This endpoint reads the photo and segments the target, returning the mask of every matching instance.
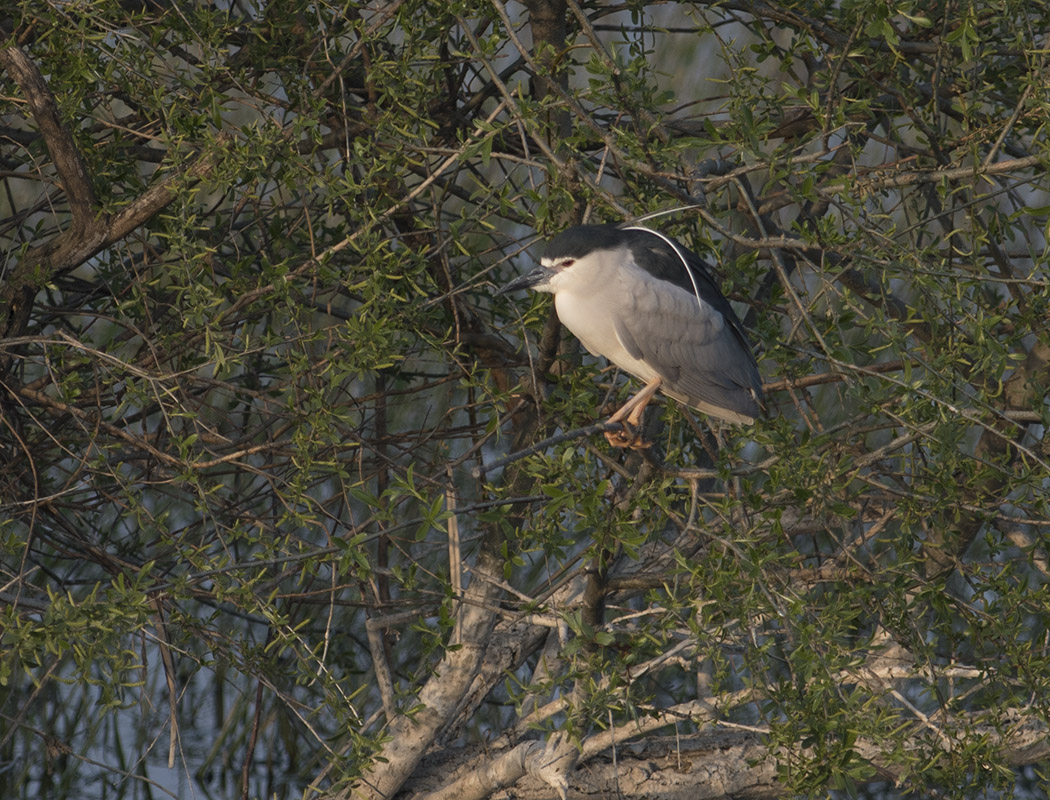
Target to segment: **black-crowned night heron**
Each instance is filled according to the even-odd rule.
[[[740,320],[718,288],[706,264],[673,238],[643,227],[617,227],[613,225],[582,225],[568,229],[551,240],[538,268],[505,285],[499,293],[525,288],[552,293],[559,318],[592,354],[599,355],[646,383],[644,388],[608,420],[622,424],[624,431],[605,434],[615,446],[640,446],[636,432],[646,405],[657,390],[699,411],[729,422],[750,423],[759,415],[762,390],[757,366]]]

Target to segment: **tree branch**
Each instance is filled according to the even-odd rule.
[[[112,215],[100,213],[89,173],[71,134],[61,121],[56,100],[36,65],[18,47],[0,49],[0,63],[19,85],[42,135],[69,203],[73,222],[57,236],[26,251],[0,288],[0,333],[8,337],[20,335],[25,329],[36,293],[58,275],[74,269],[105,248],[124,238],[154,216],[174,199],[178,187],[206,176],[219,161],[220,152],[199,155],[180,172],[166,176],[123,209]],[[219,150],[231,138],[222,133],[218,138]],[[0,359],[0,371],[6,370],[11,358]]]

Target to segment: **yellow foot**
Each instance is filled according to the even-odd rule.
[[[603,434],[611,446],[619,448],[641,449],[645,449],[651,446],[651,442],[646,442],[638,430],[630,426],[625,422],[621,422],[622,430],[616,431],[607,431]]]

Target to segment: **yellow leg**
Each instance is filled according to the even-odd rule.
[[[646,407],[663,382],[660,377],[649,380],[648,384],[609,418],[608,423],[620,422],[625,430],[619,431],[609,431],[604,434],[611,446],[620,447],[641,448],[647,446],[643,441],[637,431]]]

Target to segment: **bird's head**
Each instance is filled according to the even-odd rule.
[[[574,272],[589,272],[585,268],[599,252],[614,249],[623,244],[623,233],[613,225],[583,225],[571,228],[553,238],[548,244],[538,267],[510,282],[497,291],[497,295],[520,289],[530,289],[543,292],[556,293],[559,288],[571,282]]]

